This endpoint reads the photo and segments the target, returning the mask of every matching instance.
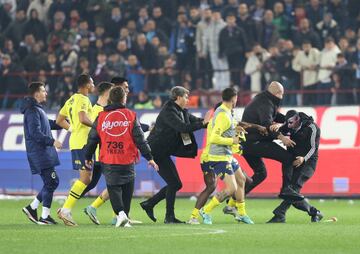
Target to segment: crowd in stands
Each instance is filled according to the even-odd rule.
[[[26,91],[26,86],[31,81],[38,80],[46,82],[49,95],[48,107],[58,109],[72,93],[76,92],[75,77],[84,72],[90,73],[96,84],[101,81],[110,81],[113,76],[123,76],[128,79],[133,97],[132,107],[149,109],[161,107],[163,94],[177,84],[193,90],[220,91],[229,85],[238,87],[241,92],[248,92],[250,97],[262,90],[269,81],[281,81],[286,91],[284,105],[343,105],[360,104],[360,0],[170,0],[0,0],[0,109],[15,108],[17,101]],[[204,101],[197,97],[192,99],[193,106],[206,106]]]

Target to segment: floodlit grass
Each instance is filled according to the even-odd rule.
[[[213,214],[213,225],[163,225],[165,207],[164,201],[154,210],[158,218],[158,223],[151,222],[139,206],[140,199],[134,199],[132,204],[131,217],[144,223],[131,228],[115,228],[109,225],[112,215],[109,202],[98,210],[98,218],[103,224],[99,226],[94,225],[82,211],[94,199],[82,199],[77,204],[72,214],[79,227],[67,227],[57,219],[60,225],[52,226],[39,226],[30,222],[21,211],[22,207],[28,204],[30,200],[8,201],[0,200],[0,254],[20,253],[29,253],[65,254],[76,253],[179,253],[183,254],[192,253],[310,253],[360,253],[360,200],[355,200],[352,204],[346,200],[326,200],[322,202],[311,200],[312,204],[322,211],[327,219],[334,216],[338,217],[338,222],[320,223],[311,223],[308,215],[293,208],[289,210],[286,224],[266,224],[265,222],[272,217],[272,210],[279,204],[279,200],[266,200],[248,199],[247,204],[247,211],[256,224],[252,225],[238,224],[231,216],[222,214],[222,206],[217,208]],[[176,213],[179,218],[187,221],[195,202],[188,199],[178,199],[176,203]],[[56,219],[56,209],[61,205],[54,201],[52,215]]]

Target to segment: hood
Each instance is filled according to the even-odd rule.
[[[20,110],[23,115],[27,109],[31,108],[36,106],[41,107],[41,105],[37,103],[37,101],[32,97],[25,97],[21,102],[20,106]]]
[[[314,119],[310,116],[309,116],[302,112],[299,112],[299,115],[301,119],[302,124],[306,126],[311,125],[309,124],[314,123]]]
[[[263,92],[265,96],[271,100],[274,104],[275,106],[279,107],[282,100],[272,94],[268,91],[265,91]]]

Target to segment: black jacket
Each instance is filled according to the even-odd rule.
[[[245,107],[244,112],[242,117],[242,121],[250,123],[257,124],[263,126],[267,128],[274,122],[283,123],[285,119],[284,115],[278,112],[279,105],[281,100],[267,91],[264,91],[255,96],[251,102]],[[252,128],[248,128],[246,138],[248,142],[265,141],[271,141],[277,137],[278,133],[276,132],[269,132],[269,136],[263,136],[259,133],[257,129]]]
[[[170,100],[163,107],[156,120],[155,125],[148,138],[149,144],[154,155],[159,156],[168,156],[172,155],[180,157],[192,158],[196,157],[198,147],[193,132],[206,127],[203,123],[203,119],[193,116],[186,110],[181,109],[175,102]],[[181,133],[189,133],[192,143],[189,145],[184,145],[181,137]]]
[[[143,132],[140,124],[136,118],[134,124],[132,131],[133,140],[136,146],[140,151],[143,157],[149,161],[153,159],[150,148],[146,140],[145,140]],[[85,152],[85,160],[91,160],[94,153],[96,149],[97,145],[101,143],[101,141],[97,131],[98,118],[97,117],[89,133],[87,143],[84,148]],[[122,108],[126,108],[122,105],[118,104],[112,104],[105,107],[103,111],[111,111],[116,110]],[[105,169],[108,168],[121,167],[118,165],[112,165],[102,164]],[[133,163],[128,167],[133,169]],[[123,167],[124,165],[120,166]]]
[[[292,140],[297,144],[293,147],[288,147],[288,151],[295,156],[300,156],[304,157],[305,161],[306,162],[310,160],[318,160],[318,152],[320,137],[320,130],[314,121],[312,117],[307,115],[301,112],[299,113],[301,120],[301,126],[299,130],[295,131],[288,128],[286,124],[281,127],[279,131],[285,135],[290,135],[291,140]]]
[[[51,130],[58,130],[62,128],[56,124],[54,120],[49,120],[41,105],[37,103],[35,99],[31,97],[26,97],[22,102],[21,109],[21,113],[24,114],[24,131],[26,150],[27,156],[32,174],[40,174],[42,170],[54,167],[60,164],[57,152],[53,145],[55,140],[52,135]]]

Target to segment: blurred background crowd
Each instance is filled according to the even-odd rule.
[[[131,92],[130,106],[139,109],[151,109],[161,107],[167,91],[177,84],[193,90],[189,107],[206,107],[219,99],[219,92],[230,84],[240,90],[239,103],[243,106],[270,81],[277,80],[285,86],[286,94],[283,104],[291,106],[312,105],[347,105],[360,104],[360,0],[158,0],[0,0],[0,109],[13,109],[26,92],[29,81],[40,80],[46,83],[49,95],[47,107],[57,110],[72,93],[76,92],[75,77],[84,72],[90,73],[96,84],[102,81],[110,81],[113,76],[123,76],[128,78]]]

